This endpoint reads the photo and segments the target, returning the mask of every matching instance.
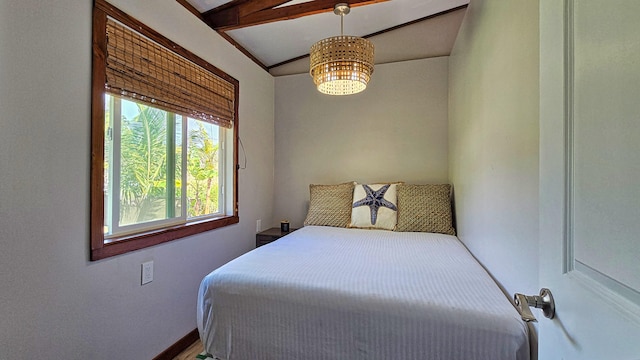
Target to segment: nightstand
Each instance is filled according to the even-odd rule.
[[[292,228],[289,232],[282,232],[279,227],[274,227],[256,234],[256,248],[258,247],[274,241],[296,230]]]

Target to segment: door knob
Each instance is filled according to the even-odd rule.
[[[538,308],[542,309],[544,316],[550,319],[553,319],[555,315],[555,303],[551,291],[546,288],[542,288],[539,295],[528,296],[520,293],[514,294],[514,301],[520,312],[522,319],[527,322],[537,322],[537,320],[530,310],[530,307]]]

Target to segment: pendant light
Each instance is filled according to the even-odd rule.
[[[350,12],[350,6],[344,2],[334,5],[334,14],[341,16],[341,35],[320,40],[310,48],[310,74],[318,90],[322,93],[330,95],[348,95],[358,93],[365,89],[370,79],[374,69],[374,45],[368,40],[360,37],[344,35],[344,16]]]

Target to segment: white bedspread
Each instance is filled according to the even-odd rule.
[[[308,226],[248,253],[215,270],[204,278],[199,290],[197,314],[199,331],[206,351],[221,359],[255,360],[316,359],[392,359],[529,360],[528,329],[516,310],[494,282],[456,237],[442,234],[412,233]]]

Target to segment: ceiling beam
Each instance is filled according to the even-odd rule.
[[[207,11],[200,15],[204,18],[211,19],[216,19],[215,23],[237,23],[238,19],[248,15],[259,11],[276,7],[291,1],[292,0],[255,0],[251,1],[247,0],[233,0],[229,2]],[[220,30],[214,26],[208,22],[209,25],[216,30]]]
[[[298,4],[280,7],[278,6],[289,1],[271,0],[255,0],[248,2],[245,0],[235,0],[231,2],[207,12],[202,15],[206,23],[215,30],[224,31],[273,22],[292,19],[332,11],[335,5],[341,1],[338,0],[316,0]],[[388,1],[390,0],[347,0],[346,2],[352,7],[361,6]]]

